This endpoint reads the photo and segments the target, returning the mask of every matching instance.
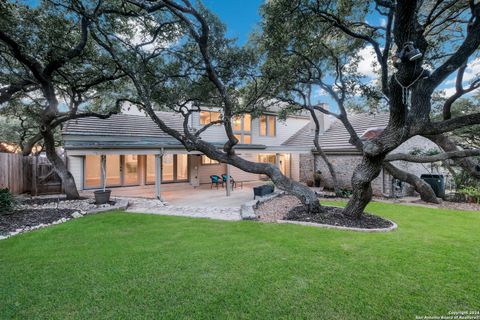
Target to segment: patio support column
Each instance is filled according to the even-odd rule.
[[[226,166],[226,176],[227,174],[226,183],[226,196],[229,197],[231,193],[231,188],[230,171],[230,166],[228,163]]]
[[[280,167],[280,153],[276,153],[275,156],[275,164],[279,169]]]
[[[162,157],[161,159],[161,154],[156,154],[155,157],[155,193],[156,199],[161,200],[161,178],[162,174],[161,169],[161,163]]]
[[[106,178],[107,180],[106,173],[106,155],[101,155],[101,185],[103,189],[104,191],[107,183]]]

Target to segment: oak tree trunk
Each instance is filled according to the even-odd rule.
[[[371,200],[372,196],[372,192],[371,181],[377,177],[381,170],[384,158],[384,156],[369,157],[364,154],[362,161],[355,169],[352,178],[352,196],[344,210],[344,215],[353,219],[360,219],[365,208]]]
[[[267,174],[271,179],[274,184],[279,188],[297,197],[307,209],[311,213],[322,213],[322,207],[320,203],[316,193],[311,189],[307,186],[293,180],[289,178],[282,174],[279,168],[274,166]]]
[[[53,132],[48,128],[42,130],[42,136],[43,136],[46,154],[48,159],[52,165],[55,171],[59,176],[62,182],[63,188],[66,195],[67,199],[77,199],[80,197],[76,186],[75,181],[72,175],[68,170],[64,162],[61,158],[57,153],[55,149],[55,142]]]

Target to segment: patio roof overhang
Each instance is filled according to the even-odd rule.
[[[178,153],[201,154],[201,152],[196,151],[188,152],[181,143],[171,137],[165,138],[156,138],[140,136],[116,136],[94,135],[72,135],[64,134],[64,149],[71,155],[98,154],[126,154],[130,153],[145,154],[160,154],[162,150],[169,153]],[[304,146],[287,146],[283,145],[277,146],[269,146],[262,144],[239,144],[234,147],[240,152],[265,153],[307,153],[311,151],[311,148]],[[212,142],[213,145],[220,149],[224,147],[224,142]]]

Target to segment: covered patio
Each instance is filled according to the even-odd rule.
[[[248,182],[239,183],[236,188],[232,188],[229,196],[227,196],[225,188],[220,187],[217,189],[214,185],[213,189],[209,184],[203,184],[199,186],[195,187],[188,183],[182,183],[162,184],[160,194],[162,200],[176,206],[206,207],[239,207],[244,203],[253,199],[253,187],[265,184],[265,180]],[[156,198],[156,194],[155,185],[142,185],[144,186],[120,187],[112,188],[112,198],[118,197],[127,198],[148,198],[152,199]],[[82,196],[93,197],[93,190],[85,190],[81,192]]]

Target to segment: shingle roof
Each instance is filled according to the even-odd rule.
[[[350,135],[340,121],[336,120],[326,132],[319,137],[320,146],[326,151],[356,151],[355,147],[349,143]],[[388,123],[389,117],[389,113],[374,114],[368,114],[367,113],[350,115],[348,118],[356,132],[360,136],[369,128],[385,127]],[[282,144],[283,146],[308,147],[313,147],[314,132],[311,128],[309,123]]]
[[[94,117],[83,118],[67,121],[63,128],[62,135],[102,136],[135,137],[149,137],[159,139],[174,139],[163,131],[147,116],[124,114],[117,114],[105,119],[101,119]],[[157,112],[158,117],[166,122],[172,128],[178,130],[182,130],[182,123],[183,119],[181,115],[170,112]]]

